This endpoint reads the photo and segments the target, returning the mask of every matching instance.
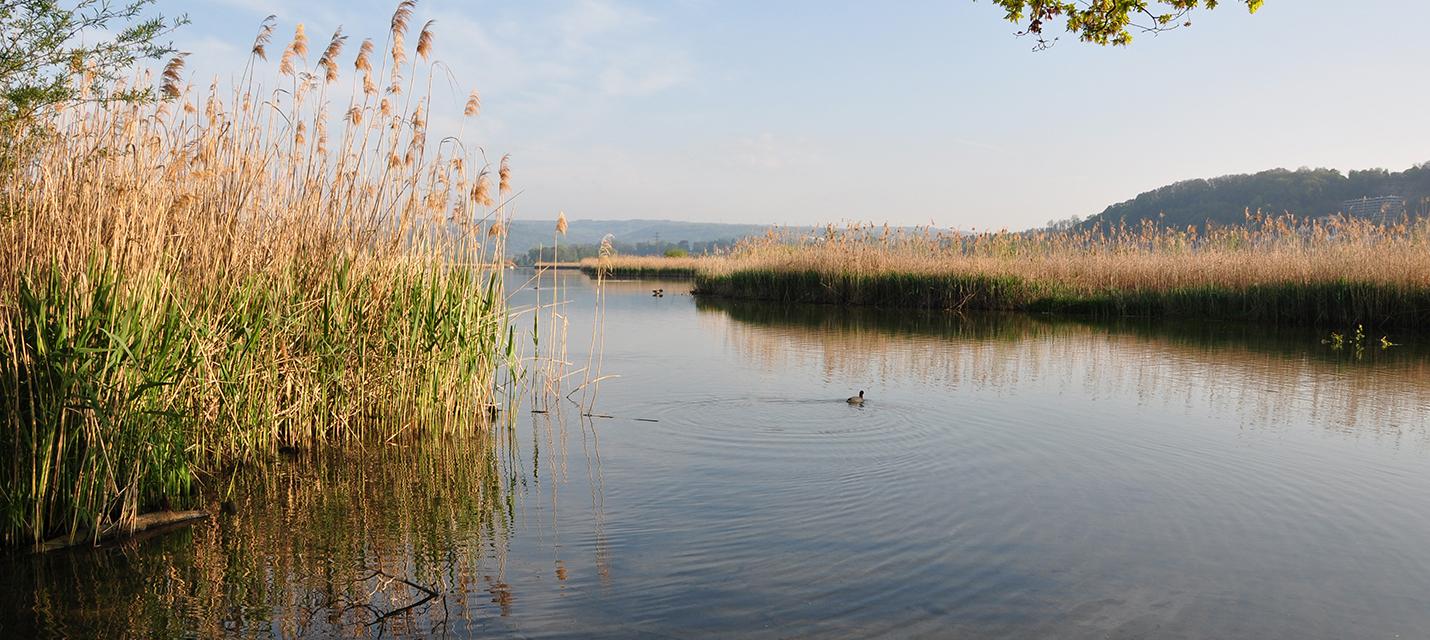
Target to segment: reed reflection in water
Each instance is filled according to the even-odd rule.
[[[797,305],[780,306],[715,299],[698,300],[703,320],[752,365],[767,371],[809,367],[818,369],[826,379],[879,380],[889,387],[910,383],[955,389],[965,387],[994,398],[1024,384],[1040,385],[1053,395],[1071,394],[1093,401],[1134,399],[1139,406],[1167,409],[1204,407],[1244,428],[1265,430],[1313,424],[1346,434],[1403,439],[1425,447],[1430,419],[1430,356],[1413,340],[1385,349],[1372,339],[1359,352],[1352,347],[1331,348],[1314,331],[1274,330],[1234,324],[1180,324],[1163,321],[1088,322],[1024,314],[956,314]]]
[[[522,594],[506,580],[507,559],[514,529],[541,536],[542,522],[523,523],[526,498],[542,499],[536,488],[549,484],[552,503],[539,505],[556,523],[555,490],[569,471],[563,448],[570,437],[562,414],[530,415],[532,441],[521,444],[511,426],[494,433],[420,435],[321,454],[290,454],[267,470],[241,470],[210,488],[207,508],[214,516],[189,527],[100,549],[84,549],[5,559],[3,637],[295,637],[376,636],[420,638],[477,633],[489,627],[501,628]],[[556,556],[549,575],[560,584],[578,572],[607,573],[601,544],[590,561]],[[583,424],[580,449],[590,461],[599,456],[594,434]],[[596,465],[588,468],[591,506],[599,510],[601,485]]]

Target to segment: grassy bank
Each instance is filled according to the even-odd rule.
[[[1359,324],[1377,327],[1423,328],[1430,319],[1430,224],[1423,220],[1380,225],[1358,220],[1302,221],[1286,216],[1275,218],[1248,217],[1246,226],[1169,229],[1153,225],[1072,233],[898,233],[873,227],[831,228],[817,238],[791,239],[771,236],[745,242],[730,257],[702,265],[695,279],[698,293],[759,300],[935,309],[1061,312],[1108,316],[1163,316],[1347,328]]]
[[[502,246],[494,192],[508,190],[508,166],[490,167],[451,140],[429,140],[425,120],[439,107],[414,89],[444,75],[429,62],[430,35],[421,33],[416,56],[402,47],[410,6],[402,6],[383,56],[368,42],[339,65],[344,40],[312,44],[317,63],[307,68],[308,40],[301,26],[272,64],[262,58],[273,28],[265,23],[238,88],[197,91],[182,84],[182,58],[164,70],[160,102],[147,105],[85,102],[43,114],[37,132],[14,143],[0,173],[0,411],[0,543],[13,546],[64,533],[124,530],[140,513],[190,496],[205,471],[270,458],[281,448],[311,448],[436,429],[481,429],[499,395],[502,365],[513,357],[500,267]],[[341,70],[356,69],[351,96],[336,89]],[[275,87],[253,80],[268,63],[277,66]],[[373,78],[393,85],[380,93]]]
[[[595,258],[586,258],[580,261],[580,271],[589,275],[596,275],[598,271],[609,277],[646,278],[694,278],[701,265],[713,259],[698,257],[631,256],[617,255]]]

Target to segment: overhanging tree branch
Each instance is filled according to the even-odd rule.
[[[1044,49],[1052,45],[1058,38],[1047,39],[1043,33],[1048,22],[1063,19],[1068,32],[1077,35],[1081,41],[1102,45],[1122,46],[1131,43],[1133,31],[1156,33],[1190,25],[1187,16],[1198,8],[1215,9],[1222,0],[993,0],[993,3],[1006,11],[1006,20],[1024,26],[1017,34],[1034,36],[1038,42],[1034,49]],[[1252,14],[1262,6],[1263,0],[1232,0],[1246,5]],[[1138,15],[1150,21],[1145,23],[1133,22]]]
[[[108,0],[0,0],[0,76],[0,129],[8,130],[31,119],[39,110],[77,97],[76,76],[86,74],[98,81],[112,80],[140,59],[157,59],[174,52],[171,45],[160,40],[188,21],[183,15],[170,20],[160,15],[145,18],[144,13],[156,0],[129,0],[121,4]],[[133,100],[147,98],[149,93],[129,91],[124,94],[99,98]]]

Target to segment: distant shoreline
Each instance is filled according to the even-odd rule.
[[[1244,227],[1217,227],[1212,230],[1175,229],[1146,225],[1107,232],[993,233],[968,236],[892,233],[877,227],[852,226],[810,241],[776,237],[747,242],[731,255],[682,258],[616,256],[582,261],[583,272],[630,277],[693,277],[696,295],[775,302],[961,311],[1013,311],[1106,317],[1162,317],[1213,321],[1232,320],[1283,326],[1308,326],[1349,335],[1359,328],[1430,332],[1430,218],[1387,225],[1349,217],[1308,223],[1284,217],[1258,219]]]

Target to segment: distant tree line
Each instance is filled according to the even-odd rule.
[[[1380,196],[1402,196],[1406,203],[1404,213],[1413,216],[1430,215],[1430,162],[1399,172],[1377,169],[1350,171],[1347,175],[1332,169],[1277,169],[1251,174],[1231,175],[1208,179],[1186,180],[1143,193],[1133,199],[1114,205],[1080,223],[1084,227],[1100,222],[1104,227],[1121,223],[1135,224],[1145,219],[1156,219],[1169,226],[1202,225],[1210,221],[1219,224],[1237,224],[1243,222],[1246,211],[1275,215],[1291,213],[1304,217],[1315,217],[1342,212],[1344,202]],[[1050,228],[1064,228],[1078,224],[1075,219],[1049,222]]]
[[[676,242],[658,240],[627,243],[617,241],[612,244],[614,252],[621,255],[648,256],[664,255],[669,256],[700,255],[729,250],[735,245],[738,239],[723,239],[710,241],[694,241],[683,240]],[[574,262],[589,257],[599,256],[600,245],[593,243],[562,245],[558,247],[539,247],[528,250],[525,255],[517,260],[518,264],[529,265],[539,262]]]

